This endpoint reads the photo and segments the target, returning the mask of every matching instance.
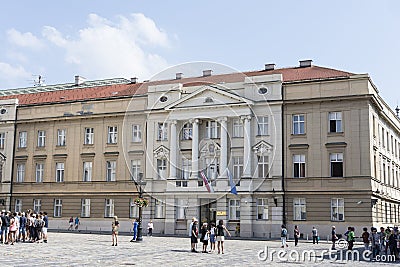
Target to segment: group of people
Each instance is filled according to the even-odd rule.
[[[120,225],[117,215],[113,217],[112,226],[112,246],[117,246],[118,244],[118,233]],[[137,219],[133,219],[132,223],[133,227],[133,236],[131,240],[129,241],[132,242],[137,241],[138,233],[138,229],[139,223]],[[153,224],[152,220],[150,220],[147,225],[148,235],[152,237],[154,224]]]
[[[228,236],[232,236],[229,231],[224,224],[223,220],[219,220],[217,226],[212,221],[209,225],[207,222],[204,222],[199,230],[198,220],[193,217],[191,223],[189,227],[189,234],[191,241],[191,252],[197,252],[197,246],[199,239],[202,244],[202,253],[208,253],[215,252],[215,245],[217,241],[217,246],[218,254],[224,254],[224,250],[225,232]],[[208,245],[210,242],[210,248],[208,251]]]
[[[13,212],[2,210],[0,217],[0,239],[2,244],[8,244],[13,245],[17,242],[43,242],[47,243],[47,232],[49,220],[48,217],[47,212],[43,212],[35,213],[28,209],[26,213],[24,212]]]
[[[68,230],[71,231],[75,228],[75,230],[78,230],[80,224],[80,220],[78,216],[75,219],[71,216],[69,220],[69,226]]]

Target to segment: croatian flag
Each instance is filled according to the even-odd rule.
[[[200,173],[202,177],[204,183],[206,187],[208,192],[213,193],[214,193],[214,190],[212,186],[208,181],[208,180],[203,171],[200,172]]]
[[[238,194],[236,189],[236,185],[233,180],[232,174],[230,173],[229,169],[227,169],[227,173],[229,180],[231,188],[230,192],[235,195],[237,195]]]

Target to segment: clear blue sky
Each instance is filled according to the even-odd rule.
[[[74,75],[79,74],[91,80],[115,77],[130,77],[137,76],[144,81],[166,67],[184,62],[199,61],[210,61],[227,65],[242,71],[261,69],[265,63],[276,63],[277,67],[297,66],[299,59],[313,59],[314,64],[359,73],[369,73],[384,98],[392,107],[399,103],[398,83],[400,56],[400,1],[353,1],[349,0],[325,1],[236,1],[156,1],[104,1],[28,1],[3,1],[0,11],[0,89],[32,86],[35,75],[42,75],[47,84],[72,82]]]

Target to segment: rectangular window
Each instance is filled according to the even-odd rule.
[[[257,164],[258,172],[258,177],[261,178],[268,178],[269,176],[269,157],[264,155],[260,156],[257,156],[257,160],[258,160]]]
[[[181,220],[185,219],[185,204],[186,200],[182,199],[177,199],[176,204],[176,219],[181,219]]]
[[[117,142],[117,138],[118,134],[117,130],[117,126],[109,126],[108,129],[107,143],[110,144],[116,144]]]
[[[57,162],[59,163],[56,163],[56,182],[64,182],[65,167],[65,163],[61,162]]]
[[[241,120],[234,120],[233,123],[233,137],[243,137],[244,135],[244,133],[243,124]]]
[[[94,128],[85,128],[84,139],[84,144],[89,145],[95,144],[94,143]]]
[[[182,140],[192,140],[192,125],[191,123],[187,123],[185,124],[184,125],[182,131]]]
[[[217,121],[206,121],[206,138],[218,138],[219,136],[219,125]]]
[[[90,199],[81,199],[81,217],[90,217]]]
[[[236,184],[238,184],[240,181],[241,177],[243,173],[243,157],[233,157],[233,178]]]
[[[114,200],[112,199],[106,199],[105,202],[105,211],[104,215],[106,218],[113,217],[114,215]]]
[[[163,202],[157,199],[155,199],[155,218],[163,218],[165,217],[164,212],[164,206]]]
[[[139,125],[132,125],[132,142],[140,142],[142,141],[142,137],[141,126]]]
[[[106,181],[108,182],[115,181],[116,179],[116,161],[107,161],[106,164]]]
[[[134,199],[130,199],[130,210],[129,208],[130,213],[129,214],[130,218],[139,218],[139,207],[134,203]]]
[[[39,130],[38,133],[37,147],[44,147],[45,145],[46,135],[45,131],[41,130]]]
[[[35,179],[36,183],[39,183],[43,182],[44,172],[44,163],[36,163],[35,174]]]
[[[185,158],[183,159],[182,160],[182,166],[181,179],[188,180],[190,178],[191,172],[191,160],[186,158]]]
[[[294,201],[294,208],[293,212],[294,216],[293,220],[306,220],[306,202],[305,198],[295,198]]]
[[[232,220],[240,220],[240,200],[236,199],[230,199],[229,202],[229,219]]]
[[[0,161],[0,182],[4,181],[3,180],[3,171],[4,163],[1,163]]]
[[[131,162],[132,180],[139,181],[139,175],[141,171],[141,160],[137,160],[139,159],[135,160],[132,160]]]
[[[92,181],[92,169],[93,163],[91,162],[83,162],[83,177],[82,181],[84,182],[88,182]]]
[[[15,212],[22,212],[22,200],[20,199],[15,199]]]
[[[266,116],[262,117],[258,117],[258,134],[259,136],[263,136],[268,135],[268,117]]]
[[[385,130],[382,126],[382,136],[381,134],[382,140],[382,147],[385,148]]]
[[[261,198],[257,199],[257,219],[262,220],[268,220],[268,208],[269,210],[268,203],[268,199],[264,198]]]
[[[166,179],[167,177],[167,160],[165,159],[157,159],[157,170],[158,178],[161,179]]]
[[[41,199],[34,199],[33,202],[33,211],[38,214],[41,210]]]
[[[58,129],[57,132],[57,146],[66,146],[66,130],[64,129]]]
[[[23,181],[24,183],[25,173],[25,163],[18,163],[17,166],[17,175],[16,182],[22,183]]]
[[[343,154],[341,153],[331,153],[330,156],[330,163],[331,177],[343,177]]]
[[[292,117],[293,123],[293,128],[292,133],[295,135],[301,134],[305,134],[305,119],[304,121],[305,116],[303,115],[293,115],[293,119]]]
[[[19,132],[19,138],[18,147],[21,148],[26,148],[27,146],[27,132],[25,131],[21,131],[23,132]]]
[[[3,132],[1,133],[0,134],[0,149],[4,149],[5,147],[5,133]]]
[[[301,178],[305,177],[305,155],[293,155],[293,177],[297,178]]]
[[[54,199],[54,217],[61,217],[62,215],[62,200],[60,199]]]
[[[334,132],[342,132],[342,112],[329,112],[329,132],[333,133]]]
[[[157,140],[161,141],[165,141],[168,140],[168,124],[166,123],[158,123],[157,130]]]
[[[342,198],[334,198],[332,199],[331,200],[331,220],[334,221],[344,221],[344,199]]]

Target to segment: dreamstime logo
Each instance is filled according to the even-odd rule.
[[[258,251],[257,256],[260,261],[266,261],[271,262],[275,261],[284,262],[295,262],[299,263],[301,262],[318,263],[324,261],[338,262],[359,261],[372,261],[372,252],[368,250],[361,252],[357,250],[323,250],[317,251],[313,249],[300,251],[294,250],[276,249],[272,249],[267,246],[262,250]],[[378,262],[395,262],[396,258],[394,255],[377,255],[374,260]]]
[[[190,178],[197,177],[193,173],[202,171],[214,187],[220,176],[227,177],[227,170],[223,168],[235,165],[242,169],[243,173],[247,170],[253,170],[246,175],[253,177],[258,175],[254,166],[258,164],[250,163],[246,158],[246,152],[241,152],[236,149],[240,144],[240,139],[233,137],[243,137],[243,142],[248,142],[248,156],[255,160],[254,153],[267,156],[269,164],[265,164],[268,169],[264,173],[271,173],[277,148],[277,142],[280,124],[276,125],[274,113],[267,101],[278,96],[274,95],[272,88],[267,88],[266,83],[253,82],[252,78],[237,70],[222,64],[207,62],[191,62],[168,68],[152,77],[149,81],[142,84],[135,91],[147,94],[147,99],[134,94],[126,109],[123,125],[123,146],[125,162],[134,180],[136,175],[131,165],[135,153],[145,150],[145,171],[143,164],[141,172],[145,174],[147,181],[165,180],[168,188],[185,185],[189,192],[202,191],[201,187]],[[138,149],[139,144],[132,145],[131,137],[133,124],[142,124],[143,147]],[[257,190],[264,182],[265,178],[254,180],[248,190]],[[203,76],[199,76],[202,71],[211,69],[217,73],[222,73],[224,77],[212,76],[203,72]],[[255,136],[263,136],[261,146],[254,148]],[[229,189],[223,192],[216,191],[215,198],[221,198],[230,193]],[[197,141],[196,153],[192,153],[193,148],[191,144],[196,133]],[[194,204],[173,203],[173,205],[182,205],[186,208]],[[235,184],[240,184],[242,178],[234,180]],[[194,77],[186,79],[182,77],[182,72],[187,77]],[[153,198],[158,196],[147,191]],[[234,170],[230,167],[230,173],[234,174]],[[226,160],[221,154],[226,153]],[[240,160],[237,155],[244,156]],[[171,79],[176,73],[176,79]],[[223,130],[227,136],[222,136]],[[230,151],[235,146],[235,152]],[[251,126],[246,128],[246,123]],[[162,203],[166,200],[159,199]],[[201,178],[198,174],[200,184]]]

